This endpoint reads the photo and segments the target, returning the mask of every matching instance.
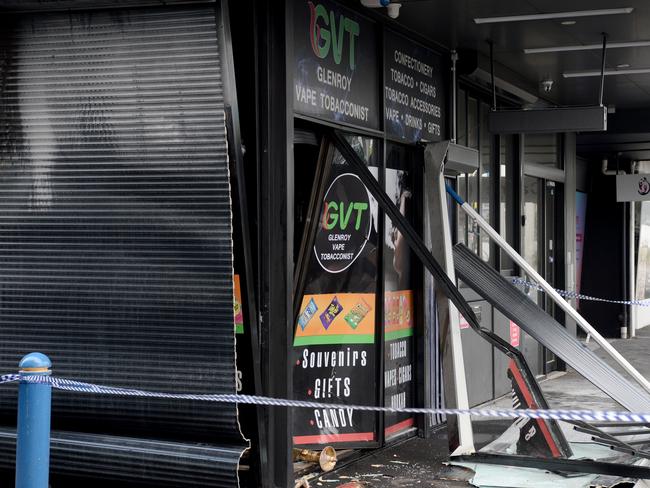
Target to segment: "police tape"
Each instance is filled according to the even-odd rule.
[[[616,300],[597,297],[581,294],[574,291],[570,291],[559,289],[554,289],[558,294],[566,298],[601,302],[626,305],[632,305],[644,307],[650,307],[650,299],[638,300]],[[514,284],[526,286],[541,291],[545,290],[537,283],[518,278],[512,278],[511,282]]]
[[[359,411],[420,414],[449,415],[467,415],[477,417],[514,419],[521,418],[567,421],[644,423],[650,424],[650,413],[638,413],[614,411],[551,409],[518,409],[484,408],[459,409],[449,408],[427,408],[409,407],[401,408],[320,402],[284,399],[252,395],[228,394],[203,394],[158,392],[129,388],[99,385],[46,375],[14,374],[0,375],[0,384],[19,381],[28,383],[49,384],[56,389],[72,392],[92,394],[101,394],[118,396],[200,401],[275,407],[334,409],[342,408]]]

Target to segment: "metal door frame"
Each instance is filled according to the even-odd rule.
[[[293,117],[291,100],[292,86],[293,33],[292,26],[294,1],[285,0],[282,5],[258,1],[253,4],[255,22],[257,78],[256,82],[257,130],[258,226],[258,287],[262,376],[262,394],[278,398],[292,398],[293,373],[286,355],[291,348],[293,332],[293,305],[292,301],[293,281],[293,195],[289,190],[293,184]],[[260,448],[267,451],[267,465],[262,467],[261,480],[263,488],[284,488],[293,484],[292,441],[291,433],[292,409],[267,407],[264,412],[267,443]]]
[[[557,210],[564,207],[564,200],[563,196],[566,189],[564,134],[559,135],[560,142],[558,152],[562,169],[531,163],[525,163],[525,151],[526,141],[525,134],[520,134],[519,157],[519,204],[521,223],[518,234],[520,244],[523,248],[525,220],[524,205],[525,205],[524,186],[525,177],[537,178],[542,193],[541,202],[541,210],[538,214],[542,221],[538,223],[539,243],[543,249],[538,249],[539,256],[540,274],[555,287],[563,287],[564,267],[565,258],[558,250],[564,249],[565,239],[565,223],[563,218],[561,223],[556,217],[549,223],[547,192],[551,182],[556,189],[558,184],[564,185],[561,192],[554,191],[555,217],[559,216]],[[540,347],[539,355],[541,374],[547,374],[551,371],[562,367],[562,362],[556,358],[552,361],[556,364],[554,369],[548,369],[547,364],[548,351],[544,347]],[[554,260],[552,264],[553,279],[549,280],[549,236],[548,228],[549,224],[553,226],[553,252]],[[556,319],[563,319],[563,314],[556,311],[556,307],[549,308],[549,299],[543,294],[542,299],[543,308]]]

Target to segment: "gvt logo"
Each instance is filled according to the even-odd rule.
[[[346,32],[348,35],[349,63],[350,69],[355,69],[356,64],[355,57],[355,40],[359,36],[360,28],[357,22],[341,14],[338,18],[333,11],[329,11],[321,4],[315,5],[310,0],[308,3],[311,15],[310,22],[310,38],[313,51],[319,58],[324,59],[332,52],[334,60],[337,65],[341,64]]]
[[[323,219],[322,220],[323,228],[330,231],[336,227],[342,231],[347,230],[353,211],[356,211],[356,219],[354,219],[354,230],[360,230],[363,214],[368,208],[368,202],[349,202],[351,203],[331,201],[325,202]]]
[[[323,198],[323,208],[319,228],[314,241],[314,253],[319,263],[324,270],[330,273],[338,273],[348,268],[362,253],[366,244],[369,240],[372,227],[372,215],[368,191],[357,175],[350,173],[343,173],[334,178]]]

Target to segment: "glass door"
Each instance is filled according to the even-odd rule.
[[[381,229],[377,203],[371,196],[352,166],[326,135],[320,135],[314,130],[314,136],[303,135],[293,146],[296,166],[295,193],[295,228],[300,237],[295,244],[295,275],[297,304],[291,364],[295,365],[293,376],[293,398],[340,405],[336,408],[297,408],[293,418],[293,443],[296,448],[322,449],[327,444],[339,449],[380,447],[379,414],[350,409],[349,404],[378,404],[380,399],[379,348],[376,323],[379,295]],[[370,138],[350,135],[347,139],[352,148],[366,163],[371,173],[378,179],[382,163],[379,140]]]
[[[650,201],[634,202],[636,215],[635,217],[636,265],[636,300],[644,300],[650,298]],[[637,314],[637,329],[650,325],[650,307],[636,307],[635,313]]]
[[[405,239],[393,221],[385,215],[342,150],[327,133],[314,130],[312,135],[303,132],[293,146],[296,164],[295,197],[295,230],[300,234],[295,243],[296,319],[293,342],[293,398],[339,404],[338,408],[302,409],[294,415],[293,442],[296,447],[315,449],[328,445],[341,449],[373,448],[417,434],[417,418],[411,414],[359,412],[350,408],[349,404],[378,404],[396,408],[415,407],[421,400],[421,390],[415,387],[421,380],[418,360],[422,354],[423,329],[422,304],[423,272]],[[349,134],[344,138],[383,187],[393,203],[418,232],[422,233],[423,153],[421,149],[390,143],[380,144],[379,139]]]
[[[385,215],[384,222],[383,265],[384,287],[383,331],[384,338],[383,377],[384,405],[394,407],[416,407],[417,359],[418,346],[417,336],[421,295],[422,269],[404,238],[392,220]],[[404,217],[420,232],[419,223],[423,221],[420,215],[422,187],[422,161],[418,151],[403,145],[387,143],[384,183],[385,191]],[[384,416],[384,438],[387,443],[393,442],[416,433],[415,415],[387,412]]]
[[[557,269],[559,255],[557,253],[559,238],[557,230],[558,225],[558,221],[556,213],[558,192],[560,184],[553,181],[545,180],[544,185],[544,244],[545,248],[544,261],[544,272],[542,275],[546,280],[550,284],[557,287],[558,276]],[[557,357],[550,349],[543,348],[544,366],[544,374],[557,369]],[[555,317],[556,309],[555,305],[552,299],[545,295],[545,300],[544,307],[548,314]]]
[[[543,276],[544,272],[543,266],[544,248],[543,242],[544,229],[543,225],[544,219],[543,211],[544,207],[544,195],[543,180],[529,176],[524,176],[523,185],[523,214],[522,223],[523,227],[522,238],[522,257],[539,273]],[[543,370],[541,352],[538,342],[527,334],[523,334],[522,346],[524,355],[531,369],[534,374],[541,374]],[[541,293],[535,289],[526,287],[526,290],[530,299],[541,305],[543,297]]]
[[[561,257],[558,253],[558,245],[561,241],[562,220],[558,213],[558,199],[561,195],[561,184],[552,181],[530,176],[524,176],[524,202],[522,256],[550,285],[557,286],[558,274],[558,265],[561,265]],[[545,374],[557,368],[557,357],[549,350],[538,347],[537,343],[529,338],[524,344],[524,353],[534,372],[541,374]],[[528,292],[529,297],[550,315],[555,317],[555,305],[551,299],[541,292],[531,288]]]

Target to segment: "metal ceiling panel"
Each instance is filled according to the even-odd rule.
[[[216,0],[0,0],[0,10],[4,10],[10,12],[39,12],[68,10],[119,8],[172,5],[204,3],[214,3]]]
[[[585,131],[605,131],[607,127],[607,109],[603,106],[590,106],[592,107],[558,108],[546,108],[527,110],[504,110],[490,111],[488,115],[489,129],[492,134],[534,133],[578,132]]]
[[[14,371],[21,355],[38,350],[52,357],[55,375],[91,382],[167,392],[235,393],[235,344],[233,318],[231,208],[220,50],[214,6],[78,12],[4,17],[0,45],[0,334],[0,371]],[[161,486],[236,486],[239,456],[246,446],[239,431],[236,406],[187,401],[83,395],[56,391],[53,398],[53,475],[83,473],[87,478],[112,479]],[[7,389],[0,396],[0,425],[15,426],[16,392]],[[3,450],[13,442],[10,435],[0,435]],[[0,467],[10,470],[11,458],[3,456]]]
[[[397,22],[421,35],[450,48],[476,50],[487,56],[490,51],[486,39],[493,40],[497,75],[502,68],[515,72],[536,87],[544,78],[556,81],[550,94],[540,90],[532,93],[553,104],[576,106],[594,104],[598,98],[599,78],[564,80],[561,75],[566,70],[600,69],[600,51],[524,55],[523,48],[601,43],[601,32],[607,32],[609,41],[631,41],[650,40],[650,2],[643,0],[618,1],[602,0],[530,0],[523,2],[516,0],[500,0],[496,1],[468,0],[413,1],[404,0]],[[624,76],[608,77],[605,83],[604,104],[620,107],[650,107],[650,74],[641,76]],[[472,19],[479,17],[600,9],[633,6],[633,12],[629,14],[577,18],[575,25],[562,25],[560,20],[542,20],[484,25],[476,25]],[[650,47],[608,50],[607,69],[628,64],[633,68],[650,68]]]

